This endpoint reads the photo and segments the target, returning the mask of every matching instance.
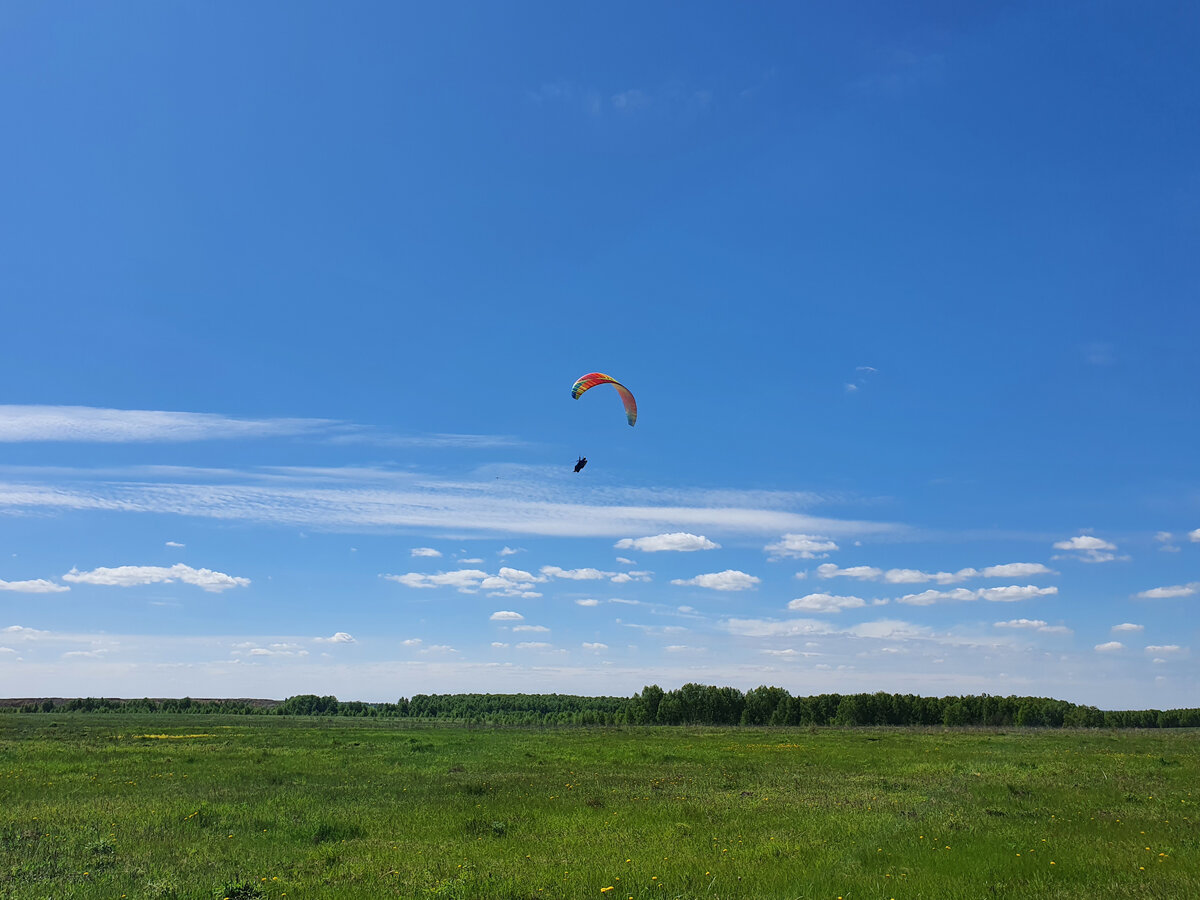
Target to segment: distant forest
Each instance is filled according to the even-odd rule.
[[[782,688],[762,686],[748,691],[690,683],[669,692],[654,684],[629,697],[593,697],[557,694],[420,694],[390,702],[339,701],[335,696],[297,695],[282,701],[239,699],[164,699],[56,698],[0,701],[0,713],[69,712],[183,713],[294,716],[337,716],[505,725],[922,726],[1149,728],[1200,727],[1200,709],[1105,710],[1049,698],[981,695],[934,697],[883,693],[831,694],[797,697]]]

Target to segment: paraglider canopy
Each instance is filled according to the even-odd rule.
[[[572,388],[572,398],[577,399],[584,393],[593,387],[603,384],[611,384],[617,391],[622,399],[628,424],[634,426],[637,419],[637,406],[633,394],[623,385],[611,377],[603,373],[593,372],[583,376],[576,381]]]
[[[578,458],[576,463],[574,467],[574,472],[577,473],[579,472],[586,466],[588,461],[586,457],[581,457]]]

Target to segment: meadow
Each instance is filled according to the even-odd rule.
[[[450,898],[664,900],[675,898],[819,898],[823,900],[910,900],[914,898],[1200,898],[1200,733],[1189,729],[1144,731],[777,728],[505,728],[330,718],[48,713],[0,716],[0,898],[204,898]]]

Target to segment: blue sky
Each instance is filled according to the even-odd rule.
[[[604,4],[317,4],[60,6],[15,1],[0,9],[1,294],[6,328],[0,363],[0,695],[275,696],[312,692],[373,701],[444,690],[629,694],[649,683],[777,684],[797,694],[863,691],[1050,695],[1112,708],[1200,704],[1200,477],[1197,472],[1200,305],[1200,15],[1192,4]],[[637,394],[641,418],[632,430],[607,386],[571,400],[571,383],[589,371],[609,372]]]

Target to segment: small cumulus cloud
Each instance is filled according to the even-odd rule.
[[[400,646],[411,648],[419,647],[423,645],[423,640],[419,638],[410,638],[400,642]]]
[[[719,549],[720,545],[708,539],[704,536],[683,532],[677,532],[633,539],[627,538],[619,541],[614,545],[616,549],[633,549],[645,552],[661,552],[665,551],[688,552],[715,549]]]
[[[1050,568],[1038,563],[1013,563],[991,566],[981,569],[965,568],[952,572],[943,571],[931,572],[908,568],[894,568],[886,570],[870,566],[857,566],[842,568],[830,562],[817,567],[816,574],[822,578],[848,577],[860,580],[877,581],[893,584],[912,584],[933,582],[940,584],[952,584],[975,578],[999,578],[1026,577],[1042,574],[1055,574]]]
[[[83,584],[126,587],[177,582],[197,586],[208,592],[220,592],[237,587],[247,586],[251,583],[249,578],[230,575],[205,568],[197,569],[181,563],[170,567],[152,566],[135,566],[101,567],[85,572],[74,569],[62,576],[65,581]]]
[[[525,650],[545,650],[552,649],[553,645],[549,643],[535,641],[533,642],[520,642],[515,645],[516,649]]]
[[[1116,559],[1117,546],[1111,542],[1104,540],[1093,535],[1082,534],[1072,538],[1054,543],[1053,548],[1059,550],[1068,551],[1071,555],[1064,557],[1059,555],[1053,558],[1074,558],[1084,562],[1097,563],[1110,561]]]
[[[1114,633],[1134,633],[1144,631],[1144,626],[1140,624],[1130,623],[1126,622],[1113,626],[1110,630]]]
[[[167,547],[179,549],[186,547],[184,543],[173,541],[166,541],[164,545]]]
[[[540,625],[518,625],[512,627],[512,632],[548,633],[550,628]]]
[[[1074,632],[1065,626],[1050,626],[1046,621],[1038,619],[1019,618],[994,623],[994,627],[1000,628],[1030,630],[1042,633],[1070,635]]]
[[[788,610],[818,613],[838,613],[845,609],[861,608],[867,605],[867,601],[857,596],[838,596],[825,593],[813,593],[791,600],[787,605]]]
[[[834,541],[824,537],[804,534],[789,534],[783,535],[779,541],[766,545],[764,549],[771,559],[793,558],[810,559],[826,558],[830,552],[836,552],[840,548]]]
[[[599,605],[601,601],[593,598],[587,598],[574,601],[577,605],[584,607],[595,607]]]
[[[501,610],[493,612],[489,618],[492,621],[520,621],[524,620],[524,616],[518,612],[509,610]]]
[[[454,588],[463,593],[472,593],[477,591],[482,581],[489,576],[487,572],[475,569],[463,569],[450,572],[440,572],[435,574],[409,573],[400,575],[384,573],[381,577],[415,589],[431,589],[445,586]]]
[[[1158,655],[1177,654],[1183,653],[1186,648],[1175,644],[1170,645],[1149,645],[1144,648],[1145,652]]]
[[[1011,602],[1025,600],[1040,596],[1048,596],[1057,594],[1058,588],[1054,586],[1042,588],[1032,585],[1021,586],[1013,585],[1004,587],[972,589],[958,588],[946,591],[929,590],[900,597],[896,602],[909,605],[924,606],[942,602],[968,602],[976,600],[984,600],[994,602]]]
[[[1188,535],[1189,541],[1194,542],[1200,542],[1200,527],[1189,532]]]
[[[1186,584],[1155,588],[1140,592],[1134,595],[1138,599],[1169,599],[1193,596],[1200,592],[1200,581]]]
[[[0,579],[0,591],[5,591],[21,593],[56,593],[69,591],[70,587],[44,579],[16,581],[11,582]]]
[[[1166,552],[1180,552],[1180,547],[1174,543],[1175,538],[1171,532],[1163,531],[1158,531],[1155,536],[1155,541],[1160,544],[1159,551]]]
[[[423,547],[419,547],[410,549],[410,555],[413,557],[440,558],[443,554],[435,548]]]
[[[505,557],[519,553],[524,552],[523,548],[511,548],[505,545],[498,553],[501,557]]]
[[[564,569],[557,566],[543,566],[539,571],[545,578],[555,578],[573,580],[599,580],[613,577],[616,573],[603,571],[593,568]]]
[[[601,651],[609,649],[607,644],[599,642],[583,642],[581,646],[586,650],[595,651]]]
[[[355,643],[355,638],[348,633],[344,632],[337,632],[329,637],[319,637],[312,639],[317,643],[330,643],[334,644]]]
[[[742,591],[751,589],[761,582],[761,578],[736,570],[725,570],[721,572],[698,575],[690,579],[673,579],[670,584],[682,586],[694,586],[721,591]]]
[[[1095,645],[1094,649],[1096,652],[1107,653],[1116,652],[1124,649],[1124,644],[1118,641],[1111,641]]]

